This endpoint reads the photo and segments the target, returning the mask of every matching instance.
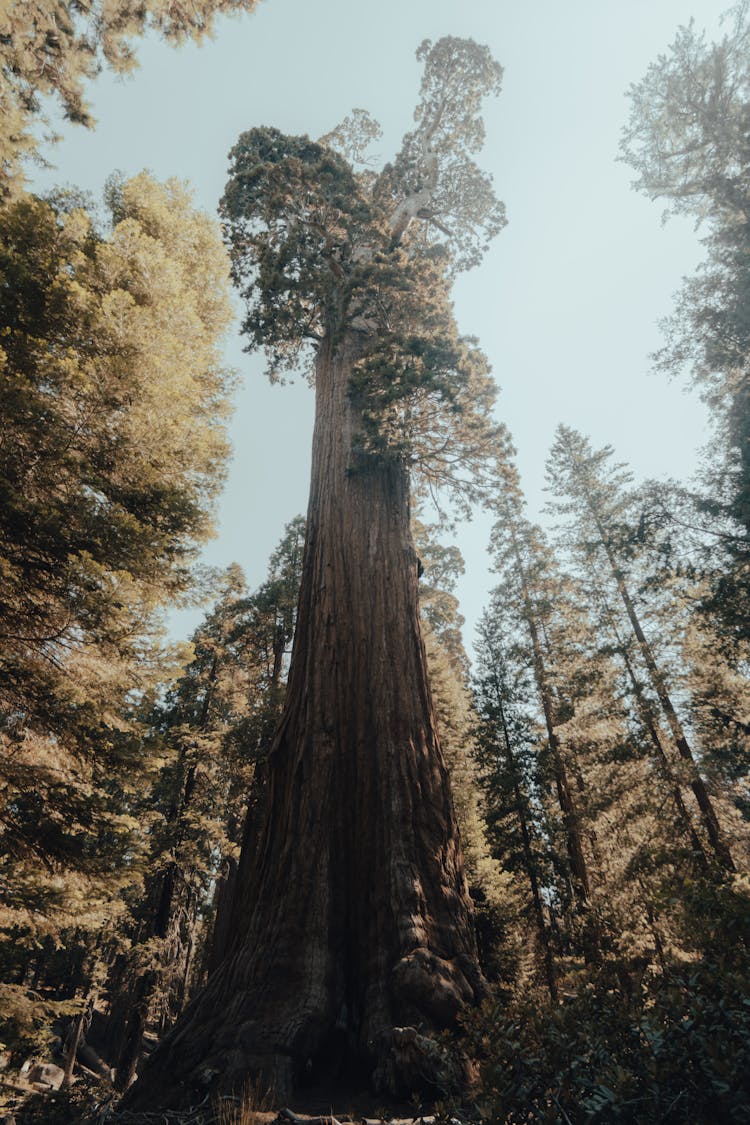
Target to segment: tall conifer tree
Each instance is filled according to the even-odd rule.
[[[563,512],[574,513],[577,541],[593,561],[597,556],[606,565],[624,610],[653,691],[657,698],[675,750],[684,765],[715,859],[728,870],[734,870],[734,863],[705,781],[701,774],[684,726],[676,710],[665,674],[656,658],[653,646],[645,632],[626,576],[627,544],[633,530],[628,524],[626,483],[629,479],[620,466],[610,466],[611,448],[594,451],[586,439],[568,427],[560,426],[548,462],[548,480]]]
[[[740,0],[724,15],[724,35],[710,43],[693,22],[680,28],[672,45],[630,89],[631,115],[622,140],[623,158],[637,171],[636,187],[674,212],[692,216],[701,227],[707,256],[695,275],[685,281],[672,316],[666,322],[666,344],[657,356],[658,366],[669,375],[690,375],[711,409],[717,440],[711,445],[709,466],[697,505],[712,540],[707,554],[710,591],[703,599],[711,613],[723,623],[726,642],[743,646],[732,654],[736,662],[745,658],[750,632],[750,408],[750,148],[750,4]]]
[[[436,731],[417,602],[417,560],[409,525],[409,470],[470,497],[494,434],[488,415],[494,392],[483,356],[456,332],[447,295],[452,272],[475,264],[504,219],[488,178],[471,159],[483,142],[481,100],[498,89],[501,71],[486,49],[470,41],[448,38],[418,48],[425,71],[415,123],[394,162],[376,175],[353,168],[374,124],[358,112],[321,144],[262,128],[243,134],[234,150],[223,206],[236,281],[247,303],[245,329],[251,344],[267,347],[273,373],[298,362],[305,347],[313,354],[316,415],[303,577],[285,710],[269,760],[268,814],[251,873],[241,940],[152,1060],[128,1104],[185,1104],[210,1089],[233,1089],[260,1072],[281,1097],[309,1074],[322,1082],[343,1064],[383,1091],[402,1091],[423,1083],[432,1063],[420,1045],[434,1029],[452,1024],[461,1006],[482,996],[471,913],[448,778]]]
[[[552,631],[552,621],[561,593],[561,580],[540,530],[523,517],[523,501],[515,469],[508,471],[498,520],[493,529],[491,544],[496,568],[503,576],[507,592],[513,599],[526,636],[529,661],[545,731],[550,772],[555,789],[564,833],[568,872],[572,893],[582,917],[587,957],[596,959],[600,955],[598,929],[592,910],[592,854],[585,841],[585,801],[582,796],[581,771],[575,760],[575,747],[563,747],[560,730],[566,718],[566,704],[556,685],[555,669],[561,654],[556,652]]]

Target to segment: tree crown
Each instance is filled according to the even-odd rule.
[[[668,53],[659,56],[639,83],[630,86],[631,115],[621,143],[622,158],[634,167],[639,177],[634,185],[652,198],[665,198],[674,212],[691,213],[699,219],[709,216],[725,221],[739,215],[750,220],[750,198],[748,172],[750,165],[750,1],[742,0],[725,15],[731,28],[719,42],[708,44],[704,34],[697,33],[693,22],[680,28]]]
[[[347,336],[355,359],[350,393],[361,420],[361,452],[402,457],[427,474],[431,484],[459,483],[458,464],[470,469],[459,482],[466,491],[498,430],[489,422],[494,390],[486,360],[472,341],[458,336],[449,296],[452,273],[477,263],[488,241],[504,223],[503,207],[495,197],[489,178],[477,168],[470,155],[483,145],[482,100],[499,89],[501,71],[485,46],[451,37],[422,44],[416,54],[425,66],[415,128],[405,137],[397,158],[377,175],[363,164],[369,142],[380,134],[378,125],[362,110],[356,110],[321,141],[285,136],[273,128],[256,128],[242,134],[231,153],[229,179],[221,206],[235,281],[247,307],[243,327],[250,349],[261,346],[269,356],[271,378],[293,368],[324,340],[335,345]]]

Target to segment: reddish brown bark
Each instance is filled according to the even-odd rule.
[[[303,579],[285,709],[268,763],[267,818],[239,914],[242,929],[228,955],[156,1053],[126,1103],[134,1107],[190,1104],[210,1090],[236,1090],[258,1073],[284,1098],[304,1079],[324,1080],[338,1064],[357,1071],[378,1090],[397,1092],[414,1085],[414,1076],[401,1066],[393,1029],[406,1025],[426,1031],[451,1024],[461,1004],[477,1000],[481,991],[474,932],[447,772],[436,733],[417,603],[417,560],[410,533],[408,476],[403,463],[356,454],[357,417],[347,395],[355,343],[353,338],[337,346],[322,344],[317,363],[316,421]]]

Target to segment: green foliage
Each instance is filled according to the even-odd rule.
[[[9,1049],[17,1060],[21,1061],[33,1052],[37,1053],[48,1045],[51,1037],[50,1026],[52,1021],[62,1016],[78,1013],[81,1005],[73,1001],[57,1001],[20,985],[0,982],[0,1047]]]
[[[94,122],[84,97],[84,84],[106,65],[120,73],[129,72],[137,64],[133,40],[155,30],[171,43],[179,44],[190,38],[198,40],[211,33],[214,20],[218,14],[252,10],[257,0],[199,0],[188,5],[166,4],[153,0],[97,0],[87,4],[76,0],[26,0],[22,3],[4,3],[0,19],[0,197],[22,181],[22,161],[37,152],[38,142],[34,129],[39,120],[46,125],[42,98],[54,94],[68,119],[91,127]]]
[[[465,674],[468,664],[461,633],[464,620],[458,609],[458,600],[455,594],[456,585],[465,568],[461,550],[455,545],[444,545],[437,537],[439,529],[436,525],[426,525],[415,517],[412,521],[412,531],[417,551],[423,570],[419,588],[420,610],[423,620],[457,670]]]
[[[486,357],[473,339],[458,337],[451,314],[443,267],[431,258],[411,260],[405,255],[401,267],[401,282],[405,291],[389,304],[387,292],[379,303],[386,324],[354,365],[351,381],[351,400],[357,410],[361,426],[359,448],[363,454],[403,458],[411,467],[422,490],[446,490],[468,516],[470,505],[485,496],[492,482],[491,456],[504,435],[503,427],[490,419],[497,392]]]
[[[355,108],[332,130],[319,139],[319,143],[339,153],[353,165],[368,166],[367,150],[372,143],[382,137],[382,130],[379,124],[366,110]]]
[[[251,347],[265,347],[272,379],[313,356],[321,364],[339,355],[351,368],[350,403],[355,432],[354,460],[389,457],[406,460],[429,487],[446,486],[456,494],[475,500],[500,431],[490,418],[495,392],[486,359],[472,341],[458,336],[449,299],[452,270],[477,263],[486,244],[503,225],[502,206],[468,155],[482,146],[483,129],[480,111],[483,98],[499,89],[500,69],[486,50],[471,41],[446,38],[433,45],[424,43],[417,54],[426,63],[421,100],[416,110],[417,128],[405,138],[402,154],[378,174],[368,169],[356,171],[379,127],[360,109],[317,143],[306,137],[287,137],[268,127],[244,132],[230,154],[230,176],[221,206],[235,280],[248,310],[242,327]]]
[[[560,1006],[540,1004],[538,997],[518,997],[508,1009],[507,1000],[488,1002],[482,1010],[465,1015],[466,1047],[481,1060],[480,1093],[477,1105],[482,1120],[507,1123],[528,1121],[613,1122],[741,1122],[750,1110],[747,1060],[750,1056],[750,965],[745,947],[734,925],[716,949],[709,949],[695,961],[644,972],[642,963],[612,962],[593,974],[584,974],[570,985]],[[747,900],[730,892],[723,897],[726,921],[739,912],[747,928]]]
[[[263,346],[268,350],[272,378],[281,370],[293,367],[306,340],[319,340],[336,309],[336,294],[344,271],[351,263],[353,249],[366,230],[372,238],[372,211],[350,167],[341,156],[306,137],[287,137],[274,128],[256,128],[242,134],[230,154],[230,177],[220,206],[231,251],[233,280],[249,307],[243,327],[252,347]]]
[[[211,529],[211,509],[223,476],[227,445],[224,429],[231,380],[220,364],[220,339],[229,322],[228,265],[214,222],[191,208],[189,192],[176,181],[163,186],[143,175],[115,186],[111,229],[101,233],[76,197],[61,193],[49,201],[21,195],[0,210],[0,393],[3,402],[0,463],[0,746],[0,975],[5,981],[31,982],[60,945],[78,951],[109,940],[125,908],[120,894],[139,880],[143,822],[133,814],[156,766],[142,744],[139,709],[177,664],[178,654],[159,643],[160,607],[191,592],[191,563]],[[62,986],[62,996],[72,995],[90,979],[93,965],[80,963]]]
[[[544,799],[550,778],[528,657],[523,645],[511,644],[503,614],[504,596],[500,587],[479,623],[474,674],[472,680],[475,712],[474,751],[482,794],[482,810],[492,854],[502,866],[507,880],[502,907],[505,956],[510,963],[503,978],[514,992],[522,981],[547,976],[547,985],[554,991],[553,947],[557,947],[551,928],[552,917],[567,905],[565,883],[557,878],[565,863],[557,853],[553,820]],[[513,603],[507,616],[515,615],[516,607]]]
[[[659,368],[671,376],[689,372],[711,409],[717,435],[694,510],[710,536],[702,554],[709,585],[703,596],[706,612],[723,627],[726,643],[747,647],[750,600],[750,321],[747,314],[750,298],[750,4],[742,0],[726,14],[727,34],[711,44],[692,25],[680,28],[671,49],[650,66],[644,78],[630,89],[631,117],[622,142],[623,157],[640,175],[635,187],[665,201],[671,210],[692,215],[704,226],[707,257],[695,276],[685,281],[672,316],[665,322],[666,344],[656,356]]]
[[[80,684],[96,679],[95,659],[102,661],[103,686],[114,704],[120,680],[146,657],[142,638],[133,636],[153,606],[189,588],[189,562],[210,532],[210,507],[222,479],[227,447],[223,427],[229,381],[219,362],[218,343],[229,320],[225,259],[211,221],[190,209],[188,193],[175,182],[163,188],[142,175],[122,187],[122,213],[108,237],[100,237],[82,210],[59,213],[47,203],[27,196],[4,209],[0,302],[3,453],[0,468],[2,499],[2,639],[13,731],[22,730],[37,718],[53,726],[55,705],[63,712],[58,735],[92,721]]]
[[[506,221],[504,206],[495,196],[490,177],[477,166],[471,156],[483,147],[485,134],[481,110],[483,99],[500,93],[502,70],[487,48],[471,40],[447,36],[434,43],[425,39],[417,50],[417,58],[424,63],[419,102],[415,110],[416,129],[406,134],[394,163],[386,166],[374,189],[375,197],[386,203],[391,229],[398,233],[415,217],[423,221],[421,236],[428,244],[447,247],[452,271],[474,268]]]
[[[493,595],[491,608],[483,623],[482,666],[477,687],[483,723],[479,733],[486,746],[485,760],[498,798],[500,820],[509,797],[517,832],[525,820],[529,835],[540,835],[552,843],[548,858],[558,875],[546,894],[555,908],[562,901],[570,922],[576,917],[577,941],[588,947],[587,959],[600,943],[592,907],[597,855],[594,805],[588,775],[598,755],[610,747],[614,730],[606,721],[611,704],[602,688],[603,670],[586,649],[588,621],[541,530],[522,517],[523,501],[512,466],[506,467],[507,488],[499,498],[499,517],[492,533],[492,550],[500,582]],[[524,840],[523,873],[533,887],[537,861],[532,859],[528,841]],[[545,813],[529,820],[529,799],[539,802]],[[544,933],[541,907],[537,905],[537,928]]]
[[[744,714],[746,683],[740,671],[734,678],[711,648],[710,636],[682,635],[687,611],[671,598],[657,522],[646,508],[639,524],[626,473],[610,463],[611,450],[593,451],[582,436],[561,428],[549,466],[550,482],[566,520],[557,537],[566,550],[554,552],[539,531],[521,517],[521,497],[512,474],[500,503],[501,517],[492,534],[499,583],[481,625],[475,683],[477,752],[485,794],[484,811],[494,852],[515,877],[526,905],[520,920],[538,948],[534,976],[543,969],[551,996],[580,954],[591,964],[614,957],[641,958],[657,967],[695,950],[684,901],[698,872],[706,873],[726,831],[740,863],[748,836],[728,802],[732,792],[719,778],[731,754],[718,731],[701,745],[701,770],[713,778],[709,797],[666,693],[677,685],[681,710],[690,696],[698,730],[715,723],[709,700],[727,703],[727,719]],[[647,608],[652,647],[637,643],[636,620],[617,608],[625,575]],[[653,548],[660,570],[650,573],[644,562]],[[665,671],[654,665],[656,652]]]
[[[734,738],[741,734],[746,690],[729,676],[726,660],[705,617],[695,617],[694,608],[702,592],[694,574],[679,565],[687,553],[684,536],[667,538],[648,496],[628,489],[630,477],[622,466],[611,464],[612,448],[593,450],[587,439],[567,427],[559,427],[548,465],[550,489],[556,497],[555,511],[568,515],[563,536],[576,570],[594,602],[600,604],[604,627],[614,642],[612,650],[625,673],[625,694],[641,725],[656,777],[670,791],[683,839],[705,863],[709,856],[731,870],[735,867],[729,849],[732,836],[745,834],[732,811],[720,806],[729,794],[725,786],[716,795],[716,810],[701,773],[711,769],[711,752],[715,754],[714,777],[723,757],[731,761],[732,750],[719,751],[709,697],[715,692],[717,706],[723,684],[728,708],[720,739],[734,726]],[[710,736],[702,745],[686,733],[685,714],[688,700],[697,731]],[[682,798],[683,787],[689,797],[686,805]]]
[[[715,731],[701,746],[700,770],[713,778],[711,793],[739,863],[746,860],[746,833],[731,814],[721,776],[733,752],[722,744],[716,709],[739,731],[747,686],[742,667],[734,672],[714,645],[705,618],[692,619],[696,578],[682,562],[686,543],[665,535],[665,519],[655,504],[629,488],[630,475],[612,461],[612,449],[594,450],[580,434],[561,426],[547,469],[557,514],[565,517],[555,554],[521,515],[522,498],[510,469],[493,542],[500,583],[482,623],[475,687],[478,750],[490,841],[507,868],[526,880],[526,926],[537,881],[536,937],[542,953],[545,943],[554,986],[542,993],[539,962],[530,989],[504,988],[479,1011],[465,1014],[465,1049],[480,1065],[475,1113],[484,1120],[502,1122],[740,1122],[750,1106],[747,1066],[750,1053],[748,926],[750,915],[746,878],[729,876],[710,855],[711,811],[667,692],[678,689],[681,710],[692,697],[693,734]],[[580,838],[588,873],[588,891],[569,893],[571,825]],[[573,800],[572,822],[560,800],[566,848],[552,797],[561,794],[559,762],[565,767]],[[645,640],[633,603],[648,624],[652,645]]]
[[[732,217],[743,210],[747,197],[747,161],[750,156],[747,139],[748,107],[750,100],[750,29],[748,0],[740,0],[725,14],[728,32],[718,43],[706,43],[705,34],[698,34],[693,21],[679,29],[670,50],[650,65],[644,78],[630,87],[631,116],[622,138],[623,158],[635,168],[640,177],[635,186],[656,198],[665,198],[672,210],[702,217]]]

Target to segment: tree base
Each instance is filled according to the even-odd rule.
[[[376,1039],[370,1038],[366,1049],[344,1030],[335,1027],[319,1039],[317,1048],[310,1053],[281,1050],[254,1051],[240,1027],[231,1043],[226,1031],[195,1062],[167,1039],[122,1102],[122,1109],[146,1111],[156,1106],[177,1109],[197,1105],[208,1097],[241,1096],[249,1091],[268,1104],[299,1106],[309,1113],[312,1102],[330,1110],[331,1105],[370,1099],[402,1106],[416,1097],[426,1103],[440,1098],[461,1096],[470,1084],[470,1069],[466,1059],[424,1028],[407,1025],[381,1032]]]

